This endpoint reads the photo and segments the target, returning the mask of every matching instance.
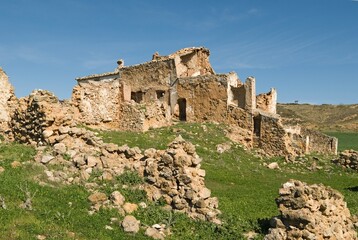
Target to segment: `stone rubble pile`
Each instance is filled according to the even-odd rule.
[[[334,162],[332,163],[334,163],[348,169],[352,169],[358,171],[358,151],[352,150],[346,150],[342,152],[339,155],[338,159],[331,160]]]
[[[15,139],[21,142],[29,143],[36,146],[38,150],[36,161],[45,165],[57,164],[64,169],[51,170],[47,169],[45,173],[49,180],[69,184],[85,183],[88,188],[94,189],[96,183],[88,183],[87,179],[94,176],[103,180],[110,180],[124,173],[125,170],[135,171],[146,180],[145,189],[149,198],[155,201],[162,199],[175,210],[187,213],[190,217],[220,223],[217,217],[219,213],[217,198],[211,196],[210,190],[206,188],[204,182],[205,170],[200,169],[201,158],[196,154],[194,145],[184,140],[179,136],[169,145],[167,150],[148,149],[143,152],[137,147],[131,148],[125,145],[121,146],[111,143],[105,143],[93,132],[83,128],[76,127],[76,123],[71,120],[71,112],[62,105],[54,95],[46,91],[35,91],[27,98],[22,99],[21,107],[17,110],[11,123],[13,126]],[[102,196],[103,202],[107,203],[109,199]]]
[[[34,90],[29,96],[18,100],[17,105],[19,106],[12,110],[10,125],[15,140],[24,143],[28,143],[34,146],[39,146],[48,144],[52,144],[56,142],[56,137],[62,133],[57,133],[61,127],[69,126],[70,125],[75,126],[73,119],[72,121],[73,115],[70,105],[65,102],[60,102],[57,97],[50,92],[45,90]]]
[[[295,180],[290,180],[282,185],[279,191],[280,196],[276,200],[281,215],[270,220],[273,228],[269,229],[269,234],[265,236],[264,240],[303,239],[317,240],[320,239],[345,239],[356,240],[357,236],[349,210],[346,205],[341,194],[337,191],[319,184],[308,185],[305,183]]]
[[[217,223],[221,223],[217,216],[220,212],[218,209],[218,199],[215,197],[211,197],[211,191],[205,187],[204,179],[206,170],[200,169],[201,158],[196,154],[194,145],[185,141],[180,135],[170,144],[167,150],[163,151],[157,151],[153,149],[147,149],[144,153],[146,160],[144,175],[148,182],[147,191],[150,197],[154,200],[164,199],[167,204],[171,205],[173,209],[188,213],[191,217],[199,219],[211,221]]]

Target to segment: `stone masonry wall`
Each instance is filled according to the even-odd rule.
[[[171,59],[164,61],[153,61],[142,64],[126,67],[121,68],[119,71],[121,81],[125,82],[130,87],[132,92],[137,91],[141,91],[146,92],[147,90],[152,88],[157,89],[169,88],[170,84],[175,81],[176,77],[174,61]]]
[[[271,114],[276,114],[277,97],[277,93],[275,89],[271,89],[271,91],[267,93],[263,94],[260,94],[256,96],[256,104],[257,104],[256,108]]]
[[[345,168],[354,170],[358,172],[358,151],[352,150],[352,149],[350,150],[346,150],[340,153],[337,159],[332,160],[332,162]]]
[[[186,120],[192,122],[202,122],[204,121],[221,122],[225,121],[227,114],[227,83],[225,75],[207,75],[190,78],[180,78],[177,87],[177,92],[179,97],[186,100]],[[177,108],[177,117],[179,114]]]
[[[209,49],[202,47],[193,47],[191,48],[185,48],[177,51],[167,56],[159,56],[159,54],[153,55],[153,60],[163,61],[164,60],[173,59],[175,63],[176,74],[178,78],[189,77],[193,77],[201,75],[205,75],[216,74],[211,66],[209,59],[210,52]]]
[[[279,118],[277,118],[260,114],[254,118],[254,134],[257,138],[254,138],[254,142],[255,146],[263,150],[266,154],[274,156],[285,156],[294,153],[294,152],[289,145],[290,141],[288,140],[288,136],[285,131],[281,123]]]
[[[169,105],[164,102],[157,101],[145,104],[139,104],[132,101],[121,104],[120,109],[120,113],[119,117],[120,121],[117,129],[124,131],[135,131],[140,132],[147,131],[150,127],[155,128],[166,126],[168,126],[172,124]]]
[[[1,67],[0,68],[0,134],[6,136],[8,135],[4,133],[8,132],[9,128],[10,114],[11,116],[12,106],[15,101],[16,103],[16,98],[14,94],[14,90],[13,87],[8,80],[8,77]]]
[[[308,136],[309,138],[309,143],[307,148],[308,152],[314,152],[324,154],[337,154],[338,141],[336,137],[331,137],[320,132],[312,130],[302,127],[301,130],[301,135],[304,136]]]
[[[118,80],[104,81],[98,81],[88,80],[86,81],[81,81],[78,85],[73,88],[72,98],[71,100],[73,105],[78,111],[79,121],[85,124],[94,125],[106,126],[110,126],[117,127],[119,120],[118,118],[119,114],[119,108],[121,101],[121,86]]]
[[[236,107],[232,106],[228,106],[228,112],[227,123],[230,127],[229,128],[228,136],[232,141],[240,143],[245,146],[249,148],[253,148],[253,115],[250,113],[241,108]]]

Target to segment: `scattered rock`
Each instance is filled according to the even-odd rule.
[[[250,232],[244,233],[243,236],[248,240],[254,240],[258,235],[258,233],[251,231]]]
[[[110,198],[113,204],[117,206],[121,206],[123,205],[125,201],[125,197],[118,191],[114,191],[111,195]]]
[[[126,202],[122,207],[126,213],[130,214],[131,213],[137,210],[138,209],[138,205],[133,203]]]
[[[219,144],[216,146],[217,150],[217,152],[221,154],[231,149],[231,144],[230,142],[226,142],[226,143]]]
[[[140,207],[143,209],[147,208],[147,204],[145,202],[141,202],[138,204],[139,206]]]
[[[113,230],[113,227],[112,227],[108,225],[106,225],[105,228],[107,230]]]
[[[161,239],[159,240],[165,239],[165,237],[164,233],[161,232],[157,229],[152,227],[148,227],[145,232],[145,236],[146,235],[154,239]]]
[[[44,155],[43,157],[42,155],[41,162],[41,163],[46,164],[53,160],[54,158],[55,160],[55,157],[50,155]]]
[[[0,174],[4,172],[5,170],[6,169],[0,166]]]
[[[37,235],[36,238],[38,240],[45,240],[46,238],[46,236],[44,235]]]
[[[279,166],[277,162],[273,162],[269,164],[266,166],[270,169],[279,169]]]
[[[140,225],[140,221],[138,221],[135,217],[131,215],[126,215],[121,224],[125,232],[136,233],[139,231]]]
[[[88,200],[93,204],[94,204],[108,200],[107,199],[107,197],[105,193],[97,192],[96,192],[92,194],[88,197]]]
[[[18,161],[14,161],[11,163],[11,167],[13,168],[17,168],[22,166],[22,163]]]

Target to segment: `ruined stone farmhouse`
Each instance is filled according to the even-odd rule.
[[[56,97],[40,91],[32,93],[28,98],[16,99],[5,73],[1,70],[1,79],[0,83],[4,92],[0,97],[1,123],[1,131],[18,140],[30,142],[35,144],[43,141],[42,134],[47,131],[57,131],[62,122],[77,124],[85,124],[95,128],[143,132],[149,129],[172,125],[179,121],[223,123],[229,126],[228,136],[233,140],[249,148],[258,148],[268,155],[287,156],[313,152],[328,153],[337,153],[337,139],[299,126],[283,126],[280,116],[276,114],[277,91],[273,88],[267,93],[256,95],[255,78],[250,76],[244,81],[240,80],[236,73],[216,74],[209,61],[210,50],[202,47],[185,48],[167,56],[161,56],[157,53],[153,54],[152,60],[141,64],[126,67],[123,60],[118,60],[114,71],[77,78],[77,85],[73,88],[72,98],[68,101],[59,101]],[[24,129],[34,132],[29,135]],[[57,109],[53,113],[48,109]]]
[[[171,125],[176,121],[224,123],[230,125],[230,138],[248,147],[257,147],[263,149],[267,154],[274,155],[298,154],[312,152],[335,153],[337,149],[337,139],[296,126],[283,126],[279,117],[276,113],[277,93],[275,89],[271,89],[268,93],[256,95],[255,78],[250,76],[244,81],[240,80],[235,72],[216,74],[209,61],[210,50],[203,47],[194,47],[192,48],[185,48],[167,56],[161,56],[157,53],[153,54],[152,61],[132,66],[124,66],[124,61],[119,59],[117,68],[113,72],[91,75],[77,78],[78,85],[73,89],[72,103],[78,110],[79,121],[94,126],[112,129],[135,131],[145,131],[149,129]]]

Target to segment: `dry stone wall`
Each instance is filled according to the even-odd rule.
[[[284,156],[296,153],[289,145],[291,141],[289,140],[287,135],[281,123],[279,118],[277,118],[260,114],[254,118],[254,146],[255,146],[261,149],[267,154],[273,156],[275,155]]]
[[[334,239],[344,239],[357,240],[357,235],[353,224],[352,218],[346,203],[343,199],[343,196],[337,191],[319,184],[308,185],[305,183],[295,180],[290,180],[282,185],[279,191],[280,196],[276,200],[280,212],[279,216],[272,219],[271,222],[273,228],[270,229],[269,234],[265,236],[265,240],[280,240],[309,239],[313,240]]]
[[[309,152],[313,152],[325,154],[337,154],[338,140],[337,138],[329,136],[314,130],[312,130],[302,127],[301,129],[301,133],[300,135],[309,137],[309,140],[307,150]]]
[[[253,117],[251,113],[244,110],[244,109],[231,106],[228,106],[228,117],[227,119],[229,127],[228,133],[227,135],[232,141],[240,143],[245,146],[249,148],[253,148]]]
[[[333,160],[333,164],[334,163],[348,169],[352,169],[358,171],[358,151],[352,150],[346,150],[340,153],[338,158]]]
[[[196,154],[194,145],[186,141],[179,136],[170,144],[167,150],[163,151],[156,151],[152,149],[145,150],[144,155],[147,157],[144,175],[149,183],[147,191],[153,200],[158,200],[162,198],[175,209],[188,213],[192,217],[198,219],[211,221],[220,223],[217,217],[220,212],[218,209],[218,199],[211,196],[211,191],[205,187],[204,179],[206,170],[200,169],[201,158]]]

